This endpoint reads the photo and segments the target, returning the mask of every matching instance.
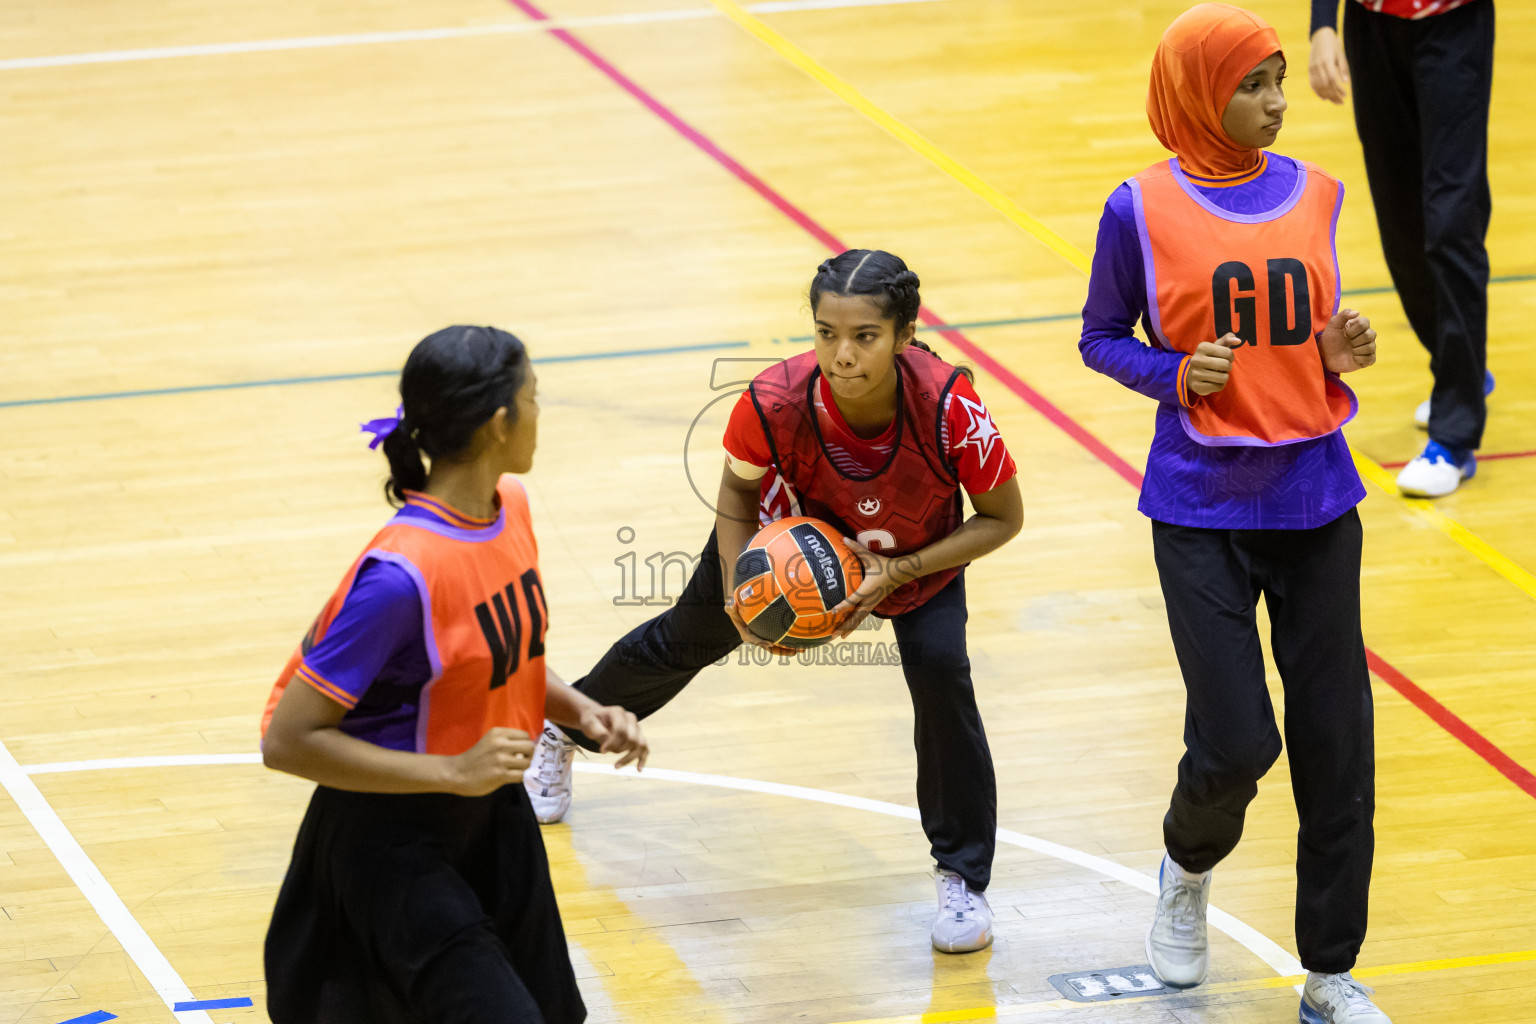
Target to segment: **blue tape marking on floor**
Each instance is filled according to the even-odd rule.
[[[95,1011],[95,1012],[60,1022],[60,1024],[99,1024],[106,1021],[117,1019],[117,1015],[106,1011]]]
[[[177,1002],[173,1007],[173,1011],[177,1012],[195,1010],[212,1010],[252,1006],[254,1001],[249,997],[232,998]]]
[[[215,391],[343,381],[396,376],[401,371],[394,369],[339,374],[265,379],[214,384],[112,392],[92,393],[20,400],[0,401],[0,408],[58,404]],[[745,347],[751,343],[743,340],[689,345],[539,357],[532,360],[536,364],[552,364],[650,356]]]
[[[267,379],[213,384],[0,401],[0,409],[8,408],[265,387],[331,382],[396,376],[399,370],[380,370],[341,374]],[[728,341],[644,349],[622,350],[535,358],[537,365],[638,357],[748,347],[749,341]],[[918,325],[918,331],[970,330],[1078,320],[1080,312],[957,322],[938,325]],[[1490,284],[1522,283],[1536,281],[1536,274],[1491,276]],[[1391,285],[1344,290],[1345,296],[1387,294],[1396,291]],[[814,340],[814,336],[802,335],[781,339],[790,343],[804,343]]]

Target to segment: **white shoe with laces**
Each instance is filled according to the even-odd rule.
[[[964,953],[983,949],[993,942],[993,914],[984,894],[970,890],[964,879],[956,873],[939,868],[935,873],[937,897],[937,914],[931,933],[931,941],[934,949],[947,953]]]
[[[546,720],[544,729],[537,742],[529,767],[525,772],[523,782],[538,821],[542,824],[558,823],[570,807],[573,794],[572,767],[577,745],[569,740],[551,723]]]
[[[1209,948],[1206,919],[1211,880],[1210,871],[1198,876],[1186,873],[1165,856],[1159,871],[1160,892],[1152,924],[1146,939],[1145,949],[1149,963],[1158,979],[1170,988],[1189,988],[1200,984],[1206,978],[1209,960]]]
[[[1321,974],[1313,972],[1308,974],[1303,990],[1299,1011],[1299,1021],[1303,1024],[1391,1024],[1390,1019],[1368,998],[1373,991],[1356,980],[1347,972],[1340,974]]]

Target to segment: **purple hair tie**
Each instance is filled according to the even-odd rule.
[[[360,425],[360,431],[371,433],[375,435],[368,445],[370,450],[378,448],[381,443],[400,426],[403,416],[403,406],[400,406],[393,416],[375,419]]]

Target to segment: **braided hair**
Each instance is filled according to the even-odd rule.
[[[921,302],[919,292],[920,280],[899,257],[882,250],[852,249],[822,262],[810,286],[809,301],[813,315],[822,295],[829,293],[845,296],[860,295],[874,299],[883,317],[893,321],[898,332],[916,322]]]
[[[853,249],[821,262],[810,286],[808,298],[813,315],[823,294],[868,296],[874,300],[883,318],[893,320],[897,333],[916,322],[921,306],[919,277],[898,256],[882,250]],[[908,345],[932,354],[933,350],[925,343],[915,338]],[[969,366],[962,364],[957,367],[968,380],[974,380],[974,373]]]
[[[419,342],[411,352],[402,371],[399,388],[403,413],[399,426],[384,439],[383,446],[391,472],[384,489],[391,504],[404,503],[406,490],[424,490],[428,472],[422,458],[435,459],[465,450],[477,430],[504,406],[515,423],[516,397],[528,374],[528,357],[523,343],[514,335],[494,327],[452,326],[431,334]]]

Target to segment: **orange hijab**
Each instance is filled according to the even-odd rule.
[[[1165,30],[1154,57],[1146,110],[1153,130],[1162,145],[1177,155],[1183,167],[1198,175],[1211,177],[1232,176],[1252,169],[1259,164],[1261,151],[1238,146],[1224,131],[1221,123],[1225,107],[1244,77],[1260,63],[1281,50],[1277,32],[1255,14],[1227,3],[1201,3],[1178,17]]]

